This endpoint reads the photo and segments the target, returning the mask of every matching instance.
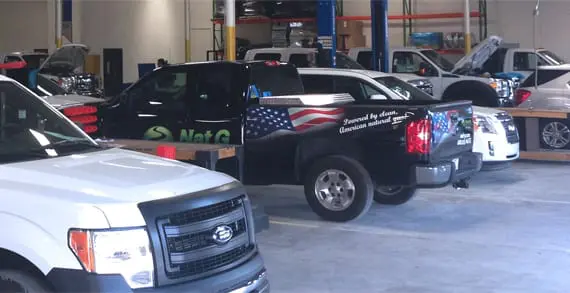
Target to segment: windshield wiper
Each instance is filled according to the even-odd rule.
[[[85,140],[81,139],[79,140],[63,140],[44,145],[38,148],[34,148],[33,150],[43,150],[52,148],[58,146],[74,146],[79,145],[86,146],[94,148],[102,148],[102,146],[95,144],[94,144],[88,140]]]

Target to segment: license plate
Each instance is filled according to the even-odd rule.
[[[455,170],[459,170],[459,158],[454,159],[452,160],[454,165],[455,165]]]

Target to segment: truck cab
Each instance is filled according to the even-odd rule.
[[[513,94],[511,85],[506,80],[494,78],[461,74],[456,73],[456,65],[447,60],[446,58],[433,49],[428,49],[409,47],[402,48],[394,48],[390,50],[390,55],[388,72],[398,74],[415,74],[430,79],[433,85],[433,96],[438,99],[449,101],[458,100],[468,100],[472,101],[474,105],[492,107],[512,105]],[[372,68],[372,50],[369,48],[351,48],[348,53],[349,57],[357,61],[369,70]],[[474,62],[489,48],[483,45],[479,48],[473,50],[472,54],[463,58],[462,60],[470,60]],[[478,54],[475,52],[484,52]]]
[[[315,213],[329,221],[349,221],[365,215],[373,200],[387,204],[402,204],[410,200],[416,188],[430,188],[451,185],[466,187],[466,181],[480,169],[481,157],[472,152],[472,104],[467,101],[448,103],[431,99],[424,101],[356,101],[349,89],[346,93],[305,95],[302,81],[294,65],[273,61],[229,62],[223,61],[180,64],[159,68],[141,79],[102,107],[103,134],[108,138],[123,138],[200,143],[234,144],[243,145],[245,153],[245,182],[257,184],[303,184],[306,198]],[[388,198],[375,197],[374,188],[382,186],[405,186],[409,192]]]
[[[0,75],[0,194],[1,233],[10,237],[0,237],[0,292],[11,292],[16,288],[25,292],[131,292],[139,290],[146,292],[268,292],[269,285],[264,266],[255,238],[251,205],[244,187],[232,177],[188,164],[126,150],[102,147],[62,113],[16,81]]]

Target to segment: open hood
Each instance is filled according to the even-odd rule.
[[[493,54],[501,45],[503,41],[502,37],[496,36],[491,36],[486,39],[482,41],[476,46],[472,48],[470,53],[466,55],[462,58],[456,63],[452,72],[455,73],[465,68],[469,68],[472,70],[477,68],[481,68],[482,66]]]
[[[39,68],[40,70],[45,69],[56,67],[68,67],[75,72],[81,72],[85,63],[86,58],[89,52],[89,47],[85,45],[81,44],[67,44],[64,45],[49,56]]]

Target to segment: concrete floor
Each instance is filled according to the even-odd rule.
[[[471,183],[471,189],[458,191],[447,188],[421,191],[415,199],[402,206],[391,207],[374,204],[368,215],[359,220],[345,224],[328,223],[318,219],[306,204],[301,187],[294,186],[248,187],[252,198],[264,206],[271,219],[270,230],[262,232],[258,237],[272,284],[272,292],[293,293],[364,292],[409,293],[486,292],[531,293],[570,292],[570,194],[570,165],[557,164],[516,163],[511,170],[480,173]]]

